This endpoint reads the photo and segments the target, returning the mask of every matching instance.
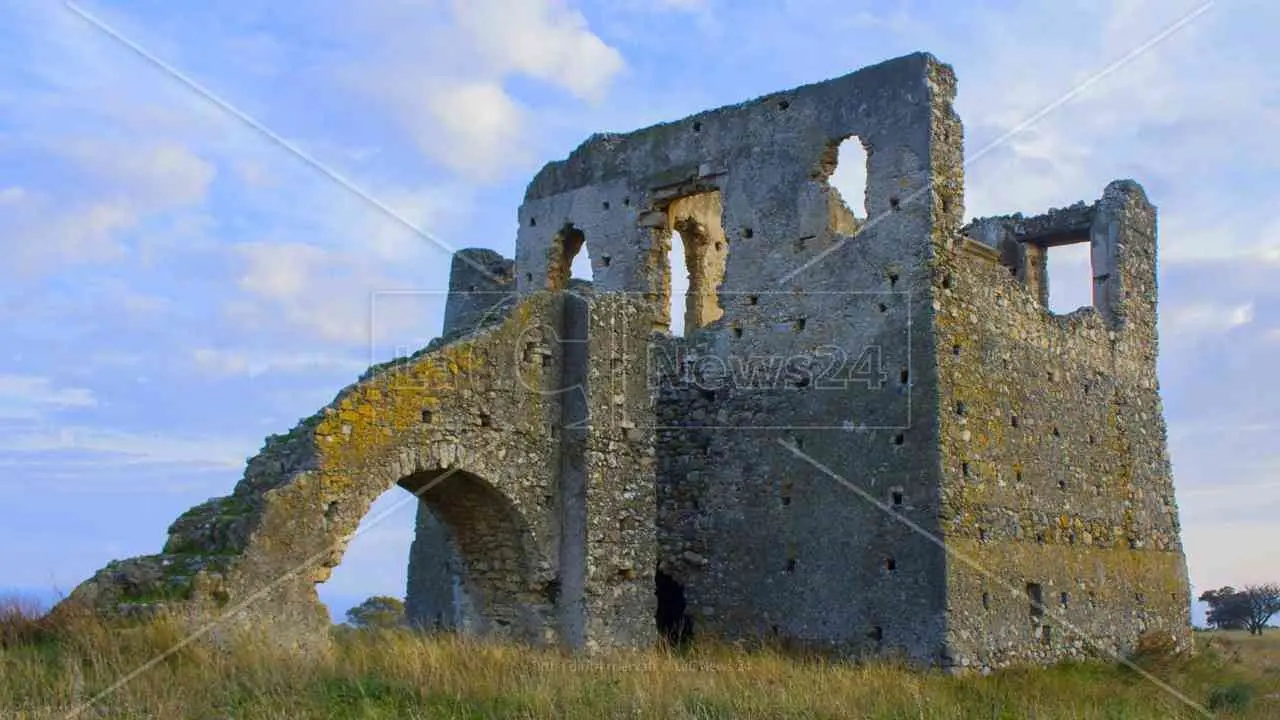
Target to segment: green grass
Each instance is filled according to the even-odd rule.
[[[250,637],[221,652],[200,644],[188,645],[100,699],[78,717],[143,718],[611,718],[876,718],[1091,719],[1132,720],[1205,717],[1138,674],[1116,663],[1072,663],[1046,669],[1008,669],[985,677],[921,673],[888,664],[854,666],[799,659],[768,651],[747,652],[725,647],[701,648],[682,656],[659,651],[611,653],[585,660],[546,651],[394,631],[339,633],[332,657],[305,659],[286,655]],[[86,617],[42,618],[29,608],[0,604],[0,718],[60,718],[181,641],[179,629],[160,620],[125,630],[108,628]],[[1201,651],[1193,657],[1143,656],[1139,662],[1166,683],[1222,718],[1280,718],[1280,633],[1255,638],[1231,633],[1197,633]]]

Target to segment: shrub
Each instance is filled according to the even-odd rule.
[[[1210,693],[1208,704],[1210,710],[1224,710],[1234,712],[1244,711],[1249,705],[1253,698],[1254,690],[1249,684],[1242,682],[1237,682],[1228,685],[1216,688]]]
[[[17,597],[0,598],[0,649],[7,649],[23,645],[35,644],[47,638],[51,629],[40,608],[38,603],[29,599]]]

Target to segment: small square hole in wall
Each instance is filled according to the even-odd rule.
[[[884,567],[886,571],[891,572],[896,572],[896,562],[895,558],[891,557],[887,557],[884,562]]]
[[[979,542],[986,542],[988,535],[987,531],[984,527],[979,527],[977,533],[978,531],[978,538]]]
[[[794,573],[796,569],[797,565],[797,561],[793,558],[789,558],[786,562],[785,568],[785,572],[790,573]]]
[[[480,427],[492,427],[492,421],[491,417],[487,414],[481,413],[479,416]]]
[[[754,236],[754,230],[749,227],[744,227],[741,231],[741,236],[744,238],[749,239]]]
[[[601,262],[603,267],[609,267],[611,264],[611,256],[606,254],[601,256]]]
[[[759,297],[755,295],[749,295],[747,298],[748,305],[753,306],[758,305]]]
[[[962,401],[956,401],[955,406],[955,411],[956,415],[961,416],[965,416],[967,411],[967,405]]]
[[[868,632],[867,636],[872,642],[880,643],[883,639],[883,631],[881,626],[873,626]]]
[[[900,489],[895,489],[890,492],[891,502],[894,507],[902,507],[904,500],[904,492]]]
[[[984,591],[981,596],[981,600],[982,606],[984,610],[990,610],[990,593]]]
[[[428,409],[424,409],[421,413],[421,420],[423,424],[431,424],[433,417],[433,412]]]
[[[1041,584],[1037,583],[1026,583],[1026,593],[1029,604],[1030,617],[1034,619],[1040,618],[1044,615],[1043,598],[1043,589]]]
[[[733,336],[736,338],[741,338],[743,335],[743,328],[740,326],[734,326],[732,329]]]
[[[957,357],[961,355],[961,345],[957,343],[958,344],[953,344],[952,349],[952,354]]]
[[[905,443],[905,435],[902,433],[897,433],[894,438],[894,444],[900,446]]]
[[[1010,418],[1010,425],[1015,428],[1019,427],[1019,420],[1017,415],[1012,415]]]
[[[1069,593],[1065,591],[1060,593],[1060,599],[1059,597],[1061,607],[1065,609],[1069,607]]]
[[[878,310],[882,313],[886,313],[889,309],[888,305],[882,302],[883,303],[878,303]]]
[[[793,323],[793,330],[796,332],[800,332],[804,330],[806,326],[806,318],[796,318]]]
[[[1064,479],[1059,479],[1057,484],[1059,489],[1065,491],[1067,488],[1068,482]]]
[[[1045,532],[1036,532],[1036,542],[1041,545],[1045,544],[1046,540]]]
[[[961,466],[962,473],[962,477],[966,478],[970,477],[970,466],[968,462],[963,462]]]
[[[900,384],[905,385],[909,384],[909,371],[905,368],[900,371]]]
[[[1052,430],[1052,434],[1055,438],[1059,438],[1061,437],[1061,433],[1059,428],[1055,426]]]

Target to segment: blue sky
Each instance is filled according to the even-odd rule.
[[[956,68],[968,156],[967,216],[1040,210],[1096,198],[1111,178],[1137,178],[1161,210],[1161,378],[1190,570],[1196,589],[1280,579],[1280,393],[1271,373],[1280,350],[1280,76],[1267,61],[1280,8],[1268,0],[1220,0],[1156,44],[1133,53],[1203,4],[1202,0],[953,3],[831,0],[378,0],[285,4],[248,0],[199,5],[143,0],[66,5],[52,0],[8,0],[0,10],[0,533],[0,588],[48,596],[53,587],[66,591],[112,558],[156,552],[173,517],[196,502],[228,492],[263,439],[319,408],[370,363],[425,343],[439,330],[450,248],[484,246],[512,255],[518,202],[532,173],[597,131],[623,131],[836,75],[904,53],[927,49]],[[373,593],[401,594],[413,509],[389,494],[378,507],[391,513],[357,537],[323,594],[336,608]],[[1088,301],[1087,259],[1064,248],[1053,255],[1054,307],[1067,310]],[[153,57],[233,106],[222,108],[142,56]],[[303,152],[360,192],[306,162],[281,143]],[[990,146],[1052,104],[1029,128]]]

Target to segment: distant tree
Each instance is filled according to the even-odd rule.
[[[1242,591],[1248,611],[1247,626],[1251,634],[1261,635],[1271,618],[1280,611],[1280,584],[1272,584],[1252,585],[1247,587]]]
[[[354,627],[365,629],[387,629],[401,626],[404,622],[404,603],[399,599],[388,596],[374,596],[365,600],[359,605],[348,610],[346,614],[347,622]]]
[[[1229,585],[1217,590],[1206,590],[1198,599],[1209,605],[1206,621],[1209,625],[1220,630],[1235,630],[1246,629],[1249,625],[1249,606],[1244,594]]]

